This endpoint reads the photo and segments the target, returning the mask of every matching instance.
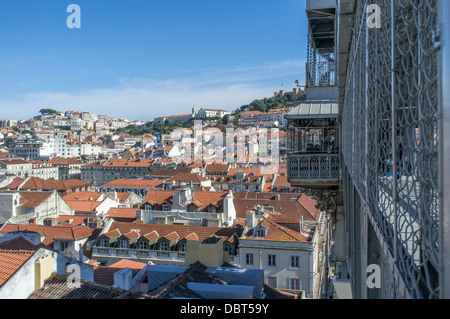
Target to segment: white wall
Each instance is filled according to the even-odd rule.
[[[290,284],[290,278],[296,278],[300,279],[300,290],[304,290],[308,292],[313,290],[310,276],[313,271],[311,263],[311,259],[313,255],[313,251],[308,248],[312,248],[312,244],[297,242],[290,242],[259,240],[246,240],[242,238],[239,241],[240,267],[244,268],[259,269],[264,269],[264,281],[268,285],[268,277],[277,277],[277,288],[282,289],[291,289]],[[290,256],[300,256],[300,263],[299,268],[292,268],[290,265]],[[254,259],[254,265],[246,265],[246,253],[253,253]],[[276,266],[268,266],[268,255],[276,255]]]
[[[47,255],[53,258],[53,272],[64,276],[66,265],[74,261],[70,258],[66,257],[59,253],[42,248],[41,248],[12,276],[7,281],[0,289],[0,299],[27,299],[34,291],[35,286],[34,275],[34,264],[37,259],[44,255]],[[94,276],[93,267],[94,266],[82,263],[78,263],[80,266],[81,276],[80,280],[94,281]]]

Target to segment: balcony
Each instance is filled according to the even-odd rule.
[[[119,257],[129,259],[144,259],[151,260],[172,261],[185,262],[185,252],[179,251],[163,251],[159,250],[137,249],[116,248],[108,247],[93,247],[93,256],[98,257]]]
[[[316,154],[312,155],[306,154],[289,154],[287,162],[288,168],[288,178],[293,186],[303,187],[314,186],[316,187],[321,186],[325,187],[338,185],[339,183],[340,174],[339,155],[337,154]]]
[[[288,172],[288,178],[292,186],[296,187],[313,188],[334,187],[339,185],[340,178],[339,149],[339,128],[337,120],[338,116],[338,110],[336,100],[331,100],[321,99],[319,100],[307,100],[298,106],[286,115],[288,122],[287,140],[288,154],[287,160]]]

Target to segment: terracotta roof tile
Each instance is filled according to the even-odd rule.
[[[178,240],[180,237],[176,231],[174,231],[164,236],[163,238],[165,238],[170,241]]]
[[[96,208],[103,202],[100,201],[66,201],[70,208],[74,210],[76,212],[90,213],[94,213]]]
[[[102,187],[117,187],[136,188],[151,188],[162,187],[163,182],[164,181],[159,179],[155,180],[139,179],[119,179],[110,182],[106,184],[102,185]]]
[[[19,193],[21,197],[20,200],[20,207],[27,208],[31,208],[35,207],[39,205],[50,197],[53,193],[53,192],[28,191],[17,191],[19,192],[11,191],[2,191],[1,193]]]
[[[196,183],[197,183],[209,180],[208,179],[203,177],[198,174],[192,173],[180,173],[167,180],[167,182],[189,183],[191,182]]]
[[[80,191],[78,192],[72,193],[65,196],[63,198],[66,202],[69,201],[95,201],[99,200],[100,197],[106,193],[101,192],[87,191]]]
[[[0,243],[0,249],[5,250],[21,250],[36,251],[40,248],[21,236],[20,236]]]
[[[135,208],[112,208],[107,212],[107,216],[111,218],[118,219],[131,219],[135,220],[136,218],[136,213],[137,209]]]
[[[37,177],[30,177],[21,187],[21,189],[28,190],[55,190],[62,191],[74,189],[79,188],[92,186],[92,184],[77,179],[69,180],[57,180],[52,178],[45,180],[41,178]]]
[[[15,225],[13,224],[6,224],[0,229],[0,233],[19,232],[17,231],[32,232],[39,233],[44,239],[42,243],[47,246],[53,244],[54,239],[65,240],[74,240],[83,238],[88,237],[92,234],[92,230],[88,227],[84,226],[63,226],[59,225],[53,226],[45,226],[34,224]]]
[[[8,281],[25,263],[27,261],[32,257],[35,251],[14,250],[4,249],[0,249],[0,287],[4,285],[6,281]]]
[[[220,238],[224,241],[228,240],[229,237],[235,233],[239,236],[242,232],[242,227],[239,226],[226,228],[218,227],[193,226],[179,225],[149,224],[119,222],[113,222],[110,228],[110,232],[116,232],[114,236],[120,236],[121,233],[127,233],[134,229],[139,229],[141,236],[143,236],[150,240],[150,238],[155,239],[158,234],[159,238],[171,235],[169,238],[175,238],[175,232],[179,237],[179,241],[189,236],[189,238],[194,238],[192,232],[201,241],[214,235]]]

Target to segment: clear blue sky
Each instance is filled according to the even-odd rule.
[[[305,4],[302,0],[87,0],[0,0],[0,118],[27,119],[37,114],[40,108],[47,107],[63,111],[72,109],[138,120],[149,120],[162,115],[190,113],[192,106],[233,110],[256,99],[268,97],[280,89],[292,90],[296,79],[304,81],[304,65],[306,53],[306,27]],[[79,4],[81,11],[81,29],[69,29],[66,24],[68,4]]]

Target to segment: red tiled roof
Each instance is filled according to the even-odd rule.
[[[180,240],[188,237],[192,239],[198,238],[199,242],[214,235],[225,241],[230,240],[228,239],[236,233],[239,237],[242,232],[242,227],[239,226],[226,228],[220,227],[192,226],[180,225],[152,224],[135,223],[117,222],[113,222],[110,228],[112,233],[114,230],[117,238],[117,234],[130,232],[133,229],[139,229],[142,236],[150,240],[150,238],[155,239],[158,234],[160,238],[168,236],[171,239],[178,235]]]
[[[257,224],[266,228],[266,234],[264,240],[279,241],[292,241],[309,242],[309,236],[306,236],[298,232],[293,230],[274,222],[269,219],[264,219]],[[262,240],[261,238],[255,237],[256,238],[251,237],[247,237],[244,239],[257,240]]]
[[[54,157],[47,162],[54,165],[68,165],[79,164],[83,164],[76,158],[64,158]]]
[[[158,239],[159,237],[159,233],[154,230],[149,233],[145,234],[143,237],[150,241],[154,239]]]
[[[111,218],[117,218],[124,219],[122,218],[131,219],[136,219],[136,213],[137,209],[135,208],[112,208],[107,212],[107,216]]]
[[[20,207],[27,208],[33,208],[39,205],[50,197],[53,193],[54,192],[50,192],[28,191],[2,191],[1,193],[19,193],[21,197],[20,198],[20,204],[19,202]]]
[[[174,231],[164,236],[163,238],[165,238],[170,241],[178,240],[180,237],[176,231]]]
[[[107,162],[102,166],[107,167],[148,167],[152,165],[154,160],[150,159],[114,159]]]
[[[102,185],[102,187],[116,187],[137,188],[154,188],[162,186],[163,182],[164,181],[159,179],[155,180],[135,179],[118,179]]]
[[[139,238],[139,236],[138,232],[137,232],[133,230],[130,231],[122,235],[130,240],[134,239]]]
[[[4,285],[25,263],[27,261],[32,257],[35,252],[36,251],[13,250],[4,249],[0,249],[0,287]]]
[[[199,183],[203,181],[207,181],[208,179],[203,177],[198,174],[192,173],[180,173],[167,180],[167,182],[189,183],[191,182],[195,183]]]
[[[305,221],[317,221],[320,213],[317,209],[312,207],[315,200],[303,198],[305,205],[299,202],[299,197],[308,195],[302,194],[255,193],[246,193],[236,192],[234,195],[234,204],[236,211],[237,219],[243,218],[244,220],[246,213],[252,210],[256,205],[269,206],[273,207],[275,213],[270,216],[271,219],[277,222],[281,222],[281,220],[288,221],[298,221],[303,217]],[[275,199],[277,195],[281,199]]]
[[[291,187],[291,185],[288,181],[288,180],[287,176],[285,176],[277,175],[273,184],[273,186],[287,186]]]
[[[143,201],[142,205],[148,204],[152,205],[159,204],[159,205],[165,203],[172,204],[172,191],[162,190],[150,190],[145,197]]]
[[[227,164],[208,164],[205,169],[205,170],[206,173],[210,172],[214,172],[214,173],[218,172],[225,173],[228,171],[229,167],[229,165]]]
[[[22,184],[25,179],[19,177],[15,177],[17,178],[14,178],[12,182],[8,185],[5,187],[3,188],[12,189],[16,189]]]
[[[41,178],[37,177],[30,177],[24,184],[20,189],[33,190],[64,190],[62,191],[84,187],[88,187],[93,185],[78,179],[68,180],[57,180],[52,178],[45,180]]]
[[[92,230],[85,226],[73,226],[67,225],[45,226],[34,224],[26,224],[22,225],[10,224],[6,224],[0,229],[0,233],[5,233],[21,231],[28,232],[33,232],[40,233],[41,237],[45,237],[42,243],[47,246],[51,245],[55,239],[64,240],[75,240],[87,237],[92,234]]]
[[[5,250],[21,250],[36,251],[40,248],[36,245],[35,245],[23,237],[21,236],[20,236],[0,243],[0,249]]]
[[[107,267],[113,268],[117,268],[121,269],[126,268],[130,268],[136,270],[140,270],[147,265],[146,263],[138,262],[126,259],[122,259]]]
[[[22,159],[17,159],[17,158],[15,159],[6,159],[0,160],[0,163],[2,163],[6,165],[20,165],[31,164],[31,163]]]
[[[82,191],[78,192],[72,193],[63,197],[63,198],[66,202],[69,201],[96,201],[105,193],[99,192],[85,191]]]
[[[92,214],[89,214],[85,215],[59,215],[57,219],[57,224],[63,225],[62,224],[74,226],[83,224],[84,223],[86,219],[91,218],[89,219],[94,220],[95,216],[90,215]]]
[[[74,210],[76,212],[82,212],[86,213],[91,212],[95,212],[95,209],[103,202],[99,201],[66,201],[66,202],[70,208]]]

